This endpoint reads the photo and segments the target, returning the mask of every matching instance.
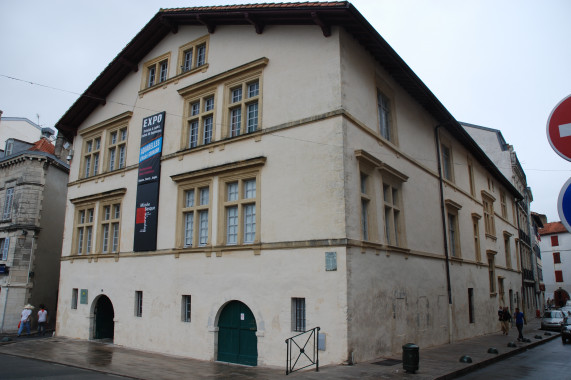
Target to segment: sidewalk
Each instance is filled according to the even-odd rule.
[[[400,362],[395,364],[387,359],[399,361],[403,358],[399,355],[357,364],[353,366],[331,366],[321,367],[318,372],[311,370],[285,375],[285,369],[249,367],[216,362],[202,361],[125,348],[111,344],[58,337],[42,338],[17,338],[11,342],[0,343],[0,353],[30,358],[139,379],[215,379],[219,378],[230,379],[356,379],[451,379],[559,337],[559,332],[546,332],[539,329],[540,323],[538,318],[524,326],[524,336],[532,341],[529,343],[517,342],[517,330],[513,326],[509,336],[503,336],[500,332],[427,349],[420,348],[420,356],[419,369],[415,374],[405,373]],[[471,357],[473,363],[461,363],[459,358],[465,354]],[[495,354],[487,352],[489,348],[496,348],[499,353]],[[508,342],[514,342],[517,347],[507,347]]]

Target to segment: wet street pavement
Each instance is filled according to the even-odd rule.
[[[542,345],[548,341],[559,337],[559,333],[549,333],[539,330],[539,320],[533,320],[524,327],[524,334],[531,342],[516,342],[517,331],[514,326],[507,337],[499,332],[426,349],[420,347],[420,355],[419,370],[414,374],[405,373],[401,364],[402,355],[380,358],[351,366],[342,365],[321,367],[318,373],[311,369],[286,376],[284,368],[251,367],[208,361],[203,361],[126,348],[109,343],[72,339],[61,337],[39,338],[19,338],[14,341],[0,344],[0,353],[19,357],[38,359],[43,361],[92,370],[103,373],[140,379],[191,379],[295,379],[413,379],[417,380],[432,379],[450,379],[458,377],[495,362],[523,352],[533,347],[537,347],[535,351],[542,350]],[[471,357],[473,363],[465,363],[458,361],[463,354]],[[496,348],[498,353],[488,353],[488,348]],[[516,347],[508,347],[509,342],[514,342]]]

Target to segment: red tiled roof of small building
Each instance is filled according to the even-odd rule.
[[[45,152],[50,154],[54,154],[55,152],[55,147],[49,140],[45,138],[41,138],[41,139],[34,143],[33,147],[32,147],[28,150],[33,151],[38,151]]]
[[[558,233],[562,233],[567,232],[566,228],[564,226],[561,222],[551,222],[553,223],[548,223],[544,225],[544,228],[540,228],[539,230],[539,234],[541,235],[545,235]]]

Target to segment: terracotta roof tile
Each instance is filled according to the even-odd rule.
[[[50,154],[54,154],[55,152],[55,147],[50,141],[45,138],[41,138],[41,139],[34,143],[33,147],[32,147],[28,150],[33,151],[38,151],[45,152]]]
[[[561,222],[551,222],[553,223],[548,223],[544,225],[544,228],[540,228],[539,230],[539,234],[541,235],[545,235],[558,233],[562,233],[567,232],[566,228],[564,226]]]

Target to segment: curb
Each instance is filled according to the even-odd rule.
[[[525,346],[519,347],[508,352],[503,353],[496,356],[471,365],[467,367],[460,369],[439,377],[435,378],[435,380],[447,380],[454,379],[461,376],[485,367],[500,361],[516,355],[522,352],[535,347],[543,344],[560,337],[560,333],[556,334],[531,343]]]

